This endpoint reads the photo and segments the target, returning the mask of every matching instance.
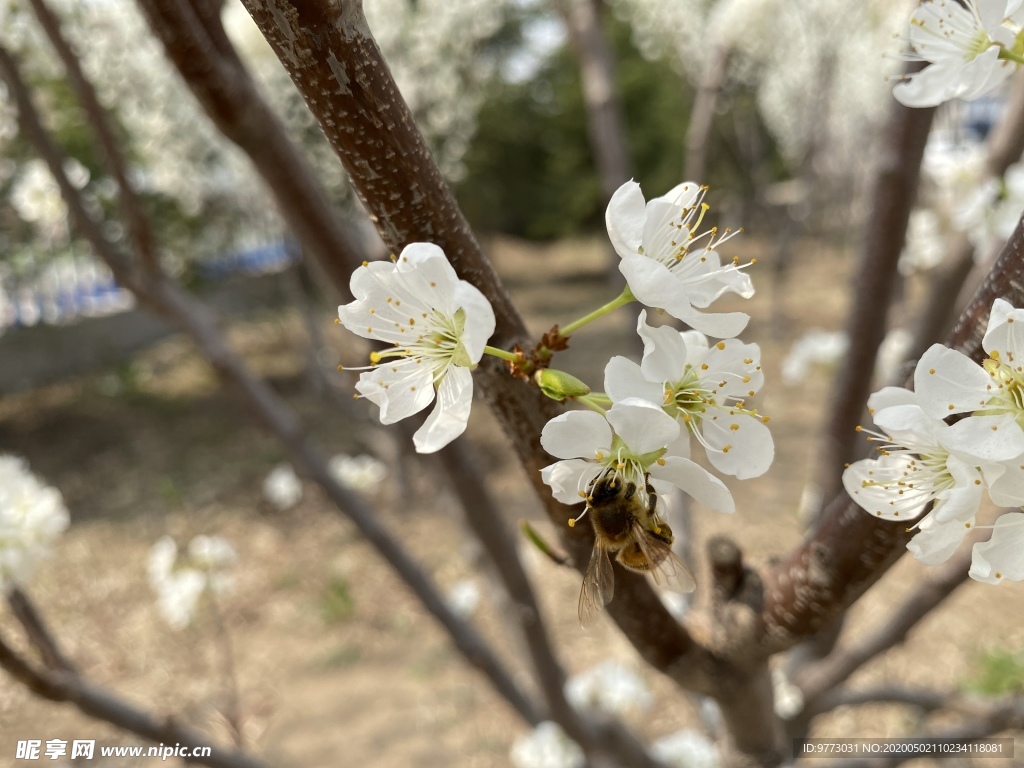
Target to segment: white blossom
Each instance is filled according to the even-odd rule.
[[[782,381],[788,385],[794,385],[805,379],[812,365],[834,366],[843,358],[849,345],[848,335],[842,331],[826,331],[812,327],[794,342],[782,364]]]
[[[539,724],[528,734],[517,739],[513,745],[510,754],[512,764],[517,768],[582,768],[585,764],[585,757],[581,748],[567,736],[561,726],[551,721],[544,721]]]
[[[303,487],[301,481],[290,464],[284,463],[274,467],[264,480],[263,487],[264,497],[279,511],[284,511],[298,504],[303,494]]]
[[[480,603],[480,588],[473,579],[463,579],[453,585],[447,594],[446,601],[452,612],[464,619],[472,615]]]
[[[199,600],[207,589],[216,595],[226,593],[231,587],[231,571],[237,563],[237,555],[228,541],[221,537],[200,535],[192,539],[185,553],[181,553],[175,541],[169,536],[164,536],[154,544],[150,551],[147,569],[150,583],[157,595],[158,612],[171,628],[177,630],[183,629],[193,622],[197,613]]]
[[[329,471],[338,483],[350,489],[362,492],[371,492],[377,489],[387,475],[387,464],[365,453],[354,457],[346,454],[337,454],[329,460]]]
[[[565,695],[570,704],[578,710],[595,709],[608,714],[623,716],[636,712],[646,711],[653,706],[653,698],[646,684],[634,671],[619,662],[612,660],[606,660],[596,666],[569,678],[565,685]]]
[[[651,756],[669,768],[717,768],[721,764],[719,754],[715,744],[697,731],[690,729],[682,729],[657,740],[651,746]]]
[[[631,181],[622,185],[613,195],[606,211],[606,223],[612,244],[621,259],[619,267],[636,299],[648,307],[661,308],[697,330],[719,338],[729,338],[741,332],[750,317],[743,313],[706,313],[701,311],[727,291],[749,299],[754,292],[751,280],[733,260],[723,266],[715,249],[736,234],[728,229],[720,234],[716,228],[698,232],[708,207],[703,201],[706,188],[691,182],[680,184],[665,195],[645,202],[638,183]]]
[[[70,518],[59,491],[42,483],[29,470],[25,461],[14,456],[0,455],[0,594],[16,586],[28,584],[38,565],[49,553],[56,539],[69,526]]]
[[[1013,48],[1020,24],[1012,19],[1004,23],[1020,6],[1019,0],[964,0],[962,5],[954,0],[925,0],[915,10],[911,19],[908,40],[911,52],[908,58],[930,62],[925,68],[908,76],[894,87],[893,94],[898,101],[909,107],[932,107],[954,98],[970,100],[991,92],[1016,70],[1017,64],[999,56],[1004,48]]]
[[[542,469],[542,478],[551,488],[556,499],[569,505],[585,501],[586,490],[594,479],[605,473],[612,472],[619,476],[625,485],[634,484],[642,504],[647,504],[647,476],[661,494],[673,485],[687,492],[703,505],[724,512],[735,511],[734,500],[722,481],[686,457],[669,453],[668,446],[679,445],[680,425],[656,404],[639,398],[627,398],[613,404],[605,415],[589,411],[569,411],[549,421],[542,430],[541,444],[548,453],[563,460]]]
[[[774,454],[774,445],[764,417],[746,406],[746,400],[756,394],[763,384],[759,346],[728,338],[711,345],[703,334],[695,331],[679,332],[668,326],[654,327],[647,325],[644,310],[638,318],[637,330],[644,342],[644,354],[640,366],[624,357],[613,357],[605,369],[605,388],[613,402],[632,397],[642,398],[661,406],[683,429],[679,443],[671,446],[670,453],[689,457],[689,434],[705,448],[711,464],[719,471],[744,479],[762,475],[771,464]]]
[[[483,355],[484,346],[496,327],[493,310],[479,289],[458,277],[440,247],[426,243],[409,244],[395,262],[371,262],[355,271],[350,282],[355,301],[338,308],[341,323],[355,334],[395,345],[391,349],[371,354],[372,369],[362,373],[355,389],[380,407],[380,422],[388,425],[419,412],[436,399],[436,405],[422,427],[413,435],[417,453],[434,453],[460,435],[466,428],[471,408],[473,387],[471,372]]]

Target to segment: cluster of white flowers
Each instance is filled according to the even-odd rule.
[[[921,517],[914,527],[919,531],[907,546],[917,559],[932,566],[946,561],[976,524],[975,518],[986,490],[996,505],[1014,507],[1024,506],[1024,369],[1019,361],[1024,359],[1024,312],[1001,299],[995,300],[982,346],[990,357],[979,366],[964,355],[936,343],[919,360],[914,375],[914,391],[893,387],[884,388],[869,398],[869,409],[881,433],[870,433],[869,439],[879,443],[880,458],[860,460],[847,468],[842,479],[849,494],[865,510],[885,519],[909,522]],[[1004,579],[1024,579],[1024,525],[1024,514],[1017,512],[1001,516],[988,543],[974,546],[971,577],[994,584]],[[970,414],[949,425],[943,418]]]
[[[612,404],[607,413],[567,412],[547,423],[540,439],[545,450],[562,460],[543,469],[543,477],[559,501],[570,504],[583,502],[590,483],[599,475],[613,471],[639,488],[645,488],[648,475],[656,490],[667,491],[669,486],[679,487],[704,505],[727,513],[734,510],[733,498],[722,481],[690,459],[690,437],[703,446],[713,468],[742,480],[764,474],[774,457],[774,445],[764,417],[746,405],[763,384],[759,346],[730,338],[744,328],[749,317],[742,313],[713,314],[699,311],[727,291],[746,298],[754,294],[750,279],[734,261],[723,266],[713,248],[729,238],[732,232],[696,231],[707,206],[703,202],[703,188],[688,182],[645,204],[637,186],[631,182],[617,191],[607,210],[609,236],[622,260],[620,268],[633,295],[647,306],[664,308],[667,313],[724,340],[712,344],[703,333],[648,325],[646,309],[639,314],[637,330],[645,346],[640,365],[623,357],[612,357],[605,369],[605,391]]]
[[[893,90],[893,96],[907,107],[933,107],[955,98],[970,100],[994,91],[1016,70],[1022,61],[1024,11],[1020,0],[926,0],[915,9],[910,22],[908,59],[928,62],[927,66],[898,83]]]
[[[734,502],[723,482],[690,459],[690,436],[703,446],[716,470],[741,479],[760,476],[774,458],[774,444],[763,417],[746,403],[763,386],[759,347],[731,338],[747,325],[746,313],[706,313],[711,303],[727,292],[747,298],[753,294],[752,282],[736,259],[723,262],[715,249],[736,234],[730,230],[698,230],[709,207],[703,200],[707,188],[686,181],[663,196],[646,202],[637,183],[629,181],[614,194],[606,213],[608,232],[629,287],[602,312],[633,301],[658,308],[700,330],[682,332],[648,325],[646,310],[640,313],[637,328],[646,348],[641,364],[616,356],[605,369],[605,410],[592,397],[588,403],[601,413],[576,411],[563,414],[547,424],[540,439],[547,452],[563,460],[543,469],[543,477],[561,502],[580,503],[585,488],[600,473],[612,470],[645,489],[648,474],[661,490],[673,484],[711,508],[733,512]],[[436,452],[465,431],[472,403],[472,372],[481,358],[495,326],[494,312],[480,290],[458,278],[441,249],[429,243],[412,243],[392,262],[365,263],[350,279],[354,301],[339,308],[339,321],[352,333],[394,345],[370,356],[372,365],[361,373],[356,390],[379,407],[381,423],[391,424],[437,403],[413,439],[418,453]],[[704,332],[724,340],[711,344]]]
[[[230,572],[237,562],[237,556],[231,545],[223,537],[199,535],[193,538],[184,554],[180,552],[177,543],[169,536],[163,537],[151,548],[148,565],[149,580],[158,597],[157,605],[159,613],[172,629],[179,630],[188,626],[195,618],[199,600],[206,590],[216,594],[223,594],[230,589],[232,582]]]
[[[940,264],[947,254],[951,233],[965,233],[975,249],[976,260],[982,261],[991,256],[1011,235],[1024,208],[1024,164],[1019,162],[1010,166],[1002,177],[994,177],[988,167],[986,150],[983,144],[952,142],[940,136],[930,138],[923,162],[921,196],[924,206],[913,211],[908,227],[906,247],[899,263],[900,272],[905,275],[930,269]]]
[[[612,660],[607,660],[594,667],[571,677],[565,684],[565,697],[576,710],[595,709],[608,714],[622,716],[648,710],[653,706],[653,698],[646,684],[634,671],[619,662]]]
[[[30,472],[24,459],[0,454],[0,594],[16,586],[27,584],[39,563],[49,552],[55,540],[69,526],[69,515],[59,491],[43,484]]]

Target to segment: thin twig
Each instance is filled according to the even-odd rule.
[[[165,744],[179,744],[191,747],[209,747],[211,755],[204,757],[190,757],[188,761],[216,768],[267,768],[267,764],[249,755],[211,743],[205,734],[175,722],[170,716],[162,718],[132,705],[70,671],[40,669],[23,659],[0,636],[0,667],[38,696],[57,703],[70,703],[84,714],[117,726],[153,742]]]
[[[887,622],[869,634],[859,633],[854,644],[838,649],[825,659],[802,669],[795,682],[804,694],[806,714],[811,715],[819,714],[818,700],[840,685],[864,664],[905,640],[908,632],[967,580],[972,556],[972,547],[965,544],[942,567],[931,569],[909,596],[893,609]]]
[[[905,686],[887,685],[877,687],[852,690],[845,689],[832,690],[818,700],[814,714],[819,715],[833,710],[839,707],[869,705],[889,703],[904,704],[929,712],[949,708],[957,695],[952,692]]]
[[[118,186],[120,215],[145,268],[151,272],[159,271],[159,263],[153,233],[136,193],[129,181],[126,163],[109,121],[92,84],[85,76],[78,57],[62,34],[59,20],[43,0],[30,0],[38,20],[62,62],[69,82],[77,96],[100,145],[106,168]]]
[[[7,599],[12,612],[21,624],[27,636],[40,655],[43,662],[49,669],[71,672],[76,672],[74,665],[68,657],[64,654],[35,606],[24,592],[20,588],[16,587],[7,594]]]

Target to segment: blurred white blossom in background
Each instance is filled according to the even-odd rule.
[[[40,561],[49,554],[55,540],[69,526],[70,518],[59,491],[40,482],[30,471],[25,460],[9,455],[0,455],[0,592],[5,592],[19,585],[27,585]]]
[[[387,476],[387,465],[370,455],[362,454],[354,457],[347,454],[338,454],[329,459],[329,471],[336,481],[343,486],[361,492],[371,492],[377,489],[379,485]]]
[[[717,768],[720,763],[718,751],[714,743],[698,732],[690,729],[682,729],[657,740],[651,745],[650,754],[668,768]]]
[[[303,494],[303,485],[291,465],[286,463],[275,466],[266,477],[263,484],[263,492],[266,499],[279,511],[284,511],[298,504]]]
[[[448,592],[446,601],[451,611],[461,618],[466,619],[474,613],[479,604],[481,595],[479,587],[473,579],[464,579],[454,584]]]
[[[512,747],[510,755],[512,764],[517,768],[583,768],[586,761],[582,749],[566,735],[561,726],[551,721],[543,721],[528,734],[517,739]]]
[[[237,563],[237,556],[232,546],[223,537],[199,535],[191,541],[185,553],[180,552],[177,543],[168,535],[157,541],[151,549],[148,564],[149,582],[157,594],[157,608],[162,617],[172,629],[179,630],[189,625],[195,618],[199,600],[207,589],[216,594],[223,594],[230,590],[232,584],[231,571]]]
[[[621,716],[630,713],[647,711],[653,704],[653,697],[643,680],[633,671],[621,663],[613,660],[607,660],[592,668],[569,678],[565,686],[565,694],[568,701],[578,710],[589,709],[596,709],[606,713]]]

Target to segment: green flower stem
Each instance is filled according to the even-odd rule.
[[[1001,48],[998,58],[1011,61],[1020,64],[1024,64],[1024,56],[1022,54],[1006,48]]]
[[[590,394],[592,395],[579,396],[572,399],[587,407],[603,415],[606,415],[606,411],[601,403],[608,399],[604,396],[599,394],[598,395]],[[610,399],[607,403],[610,404]]]
[[[511,352],[487,345],[484,348],[484,353],[494,356],[513,363],[521,362],[521,358]]]
[[[613,300],[592,312],[562,328],[559,333],[559,338],[566,338],[583,326],[605,315],[618,308],[636,300],[630,289],[627,285],[621,294]]]

